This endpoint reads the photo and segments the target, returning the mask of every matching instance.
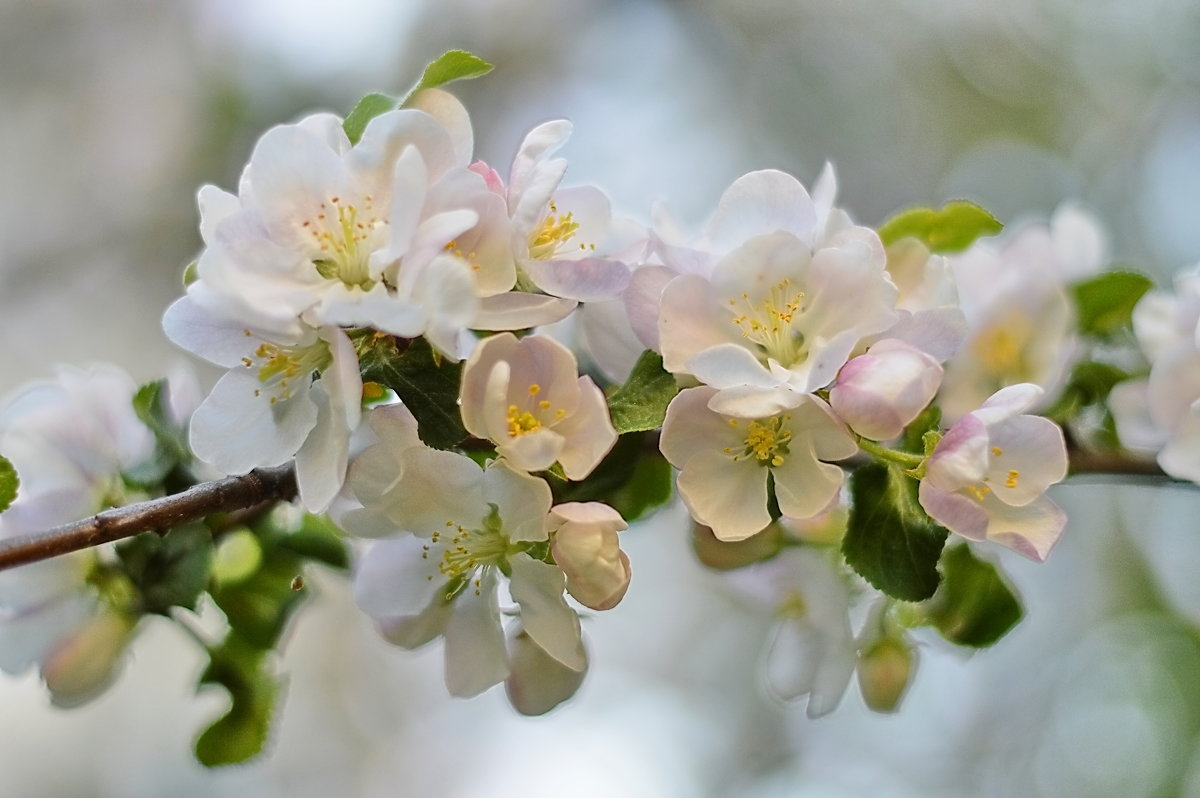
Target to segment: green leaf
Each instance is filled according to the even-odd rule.
[[[6,510],[17,497],[20,481],[14,465],[6,458],[0,455],[0,512]]]
[[[619,435],[629,432],[654,430],[661,427],[669,403],[680,390],[673,376],[664,370],[662,356],[647,349],[639,358],[625,384],[615,391],[608,399],[612,421]]]
[[[199,685],[213,684],[226,688],[231,698],[230,710],[200,734],[195,744],[195,755],[204,766],[213,767],[240,763],[252,758],[261,752],[268,738],[274,709],[281,692],[281,683],[269,669],[271,650],[256,647],[231,630],[221,647],[209,649],[210,662],[200,678]]]
[[[172,529],[163,537],[153,533],[144,533],[120,543],[115,550],[126,574],[138,591],[140,608],[143,612],[167,615],[171,607],[178,606],[193,610],[201,593],[207,585],[212,564],[213,548],[210,531],[203,524],[189,524]]]
[[[442,54],[427,65],[419,81],[405,97],[405,102],[419,91],[439,87],[454,81],[479,77],[488,73],[494,68],[492,64],[467,51],[459,50],[451,50]]]
[[[1003,225],[985,209],[968,201],[958,200],[946,203],[940,210],[929,208],[915,208],[900,212],[884,223],[878,230],[882,242],[887,246],[905,237],[912,237],[922,241],[933,253],[952,253],[964,250],[979,237],[994,235],[1003,230]]]
[[[352,145],[357,144],[370,121],[377,116],[400,107],[400,102],[395,98],[379,93],[371,93],[361,98],[344,120],[343,129]]]
[[[164,379],[149,383],[140,387],[133,397],[132,403],[136,415],[153,433],[156,443],[154,455],[125,472],[124,478],[139,486],[158,486],[177,464],[190,461],[191,453],[186,441],[184,429],[177,426],[170,418],[168,381]]]
[[[359,339],[359,357],[364,381],[376,382],[394,391],[414,415],[418,423],[418,434],[422,441],[433,448],[452,449],[468,436],[458,409],[458,399],[462,365],[437,358],[431,347],[423,338],[412,339],[403,350],[395,338],[370,335]]]
[[[632,522],[667,503],[671,498],[673,486],[673,471],[669,463],[660,456],[655,456],[651,453],[645,453],[636,461],[625,483],[610,493],[607,498],[607,503],[619,512],[627,522]]]
[[[305,514],[299,529],[284,535],[277,542],[279,546],[306,559],[318,561],[336,569],[348,570],[350,566],[350,556],[344,538],[344,534],[337,525],[324,516]]]
[[[198,279],[199,279],[198,270],[198,261],[191,261],[184,269],[182,275],[182,284],[185,289]]]
[[[948,533],[946,529],[931,521],[920,506],[917,497],[917,481],[903,474],[898,468],[879,465],[859,467],[850,477],[851,507],[842,550],[848,564],[876,588],[895,598],[908,601],[921,601],[933,595],[939,583],[937,564]]]
[[[231,627],[254,646],[267,649],[274,646],[282,634],[287,622],[306,596],[307,589],[293,590],[293,581],[302,571],[302,561],[299,556],[279,547],[270,547],[264,542],[263,563],[253,575],[234,584],[214,584],[210,591],[214,600],[225,614]]]
[[[1020,620],[1023,614],[1022,606],[1014,591],[993,564],[976,558],[966,543],[947,548],[942,560],[943,581],[941,587],[925,609],[930,624],[936,627],[945,639],[955,644],[979,648],[992,645],[1012,629]]]
[[[1101,274],[1074,285],[1072,291],[1078,314],[1079,328],[1084,334],[1105,338],[1131,325],[1131,317],[1134,307],[1146,292],[1153,288],[1153,281],[1144,275],[1127,271],[1115,271]]]

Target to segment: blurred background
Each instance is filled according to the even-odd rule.
[[[1014,0],[1004,4],[954,0],[571,0],[452,0],[423,1],[199,0],[189,3],[141,0],[0,0],[0,392],[49,373],[54,362],[115,361],[145,381],[183,361],[158,331],[161,312],[181,291],[180,272],[199,247],[194,192],[204,182],[232,188],[258,134],[315,108],[345,113],[368,90],[403,92],[430,58],[451,47],[470,49],[498,65],[493,75],[454,87],[475,119],[478,156],[503,168],[531,125],[561,115],[575,121],[567,183],[598,182],[625,213],[642,217],[659,198],[693,228],[704,221],[725,186],[751,168],[781,167],[810,185],[827,159],[838,168],[840,202],[862,223],[876,224],[901,207],[970,197],[1007,222],[1049,213],[1063,198],[1081,198],[1109,228],[1116,258],[1163,279],[1200,258],[1200,5],[1191,0]],[[439,647],[412,655],[379,642],[338,578],[313,573],[320,597],[296,622],[282,660],[291,682],[268,755],[247,766],[207,773],[190,758],[191,739],[223,706],[216,694],[192,695],[201,659],[170,625],[147,623],[116,688],[80,711],[53,710],[34,675],[0,681],[0,794],[7,796],[961,796],[1200,796],[1200,544],[1194,529],[1200,493],[1189,489],[1072,484],[1054,492],[1071,516],[1066,538],[1045,566],[995,552],[1027,600],[1028,619],[996,647],[968,659],[933,640],[922,649],[917,683],[898,716],[871,715],[852,686],[837,712],[818,722],[765,696],[758,670],[771,620],[694,561],[678,507],[624,534],[636,575],[624,605],[588,626],[593,670],[576,700],[543,719],[517,718],[498,690],[466,703],[445,696]]]

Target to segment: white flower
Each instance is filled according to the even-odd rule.
[[[1069,205],[1062,207],[1048,225],[1032,225],[1019,229],[1000,244],[984,238],[976,242],[965,252],[950,259],[957,283],[960,305],[968,324],[967,340],[947,366],[939,404],[950,421],[959,418],[1001,387],[1024,382],[1037,384],[1053,397],[1075,357],[1074,312],[1066,290],[1068,283],[1098,272],[1105,259],[1104,233],[1094,219]]]
[[[189,437],[195,456],[226,473],[241,474],[257,467],[277,466],[295,458],[300,496],[306,508],[316,513],[325,509],[340,489],[346,472],[349,438],[361,419],[362,384],[356,353],[347,335],[337,327],[305,328],[298,337],[289,338],[208,314],[187,296],[170,305],[163,319],[165,333],[174,343],[228,370],[193,415]]]
[[[614,508],[599,502],[570,502],[554,506],[551,510],[548,526],[552,541],[551,549],[555,562],[565,572],[567,591],[583,605],[596,610],[606,610],[616,606],[625,595],[631,576],[628,556],[619,548],[617,532],[629,526]]]
[[[880,441],[895,438],[930,404],[940,385],[943,368],[928,354],[899,340],[889,338],[877,342],[864,354],[850,360],[841,370],[829,396],[830,404],[837,415],[859,434],[870,439]]]
[[[667,460],[679,470],[678,490],[696,520],[712,528],[717,538],[728,541],[745,539],[769,525],[771,518],[768,507],[768,477],[773,476],[776,496],[782,515],[793,518],[809,518],[827,507],[836,497],[845,475],[840,467],[822,461],[845,459],[859,450],[853,439],[821,399],[802,395],[796,408],[751,420],[721,414],[711,410],[712,388],[700,387],[683,390],[669,405],[663,427],[660,447]]]
[[[919,489],[919,502],[930,516],[953,532],[972,540],[988,540],[1005,545],[1032,559],[1043,561],[1060,536],[1067,520],[1063,511],[1043,494],[1048,487],[1066,477],[1068,461],[1062,429],[1044,417],[1021,414],[1039,399],[1042,389],[1030,384],[1019,384],[1002,389],[956,422],[939,442],[926,463],[926,472]]]
[[[464,425],[474,436],[495,442],[498,454],[518,470],[541,471],[559,462],[569,479],[581,479],[587,476],[616,442],[617,436],[610,419],[604,395],[589,377],[579,377],[576,362],[570,350],[547,336],[529,336],[519,339],[507,332],[482,341],[464,366],[461,389],[461,408]]]
[[[416,445],[391,455],[399,467],[384,474],[372,473],[386,461],[367,452],[351,467],[350,486],[375,522],[358,523],[364,515],[344,517],[349,532],[373,535],[389,532],[399,536],[377,541],[360,560],[355,577],[355,597],[361,608],[378,621],[386,638],[409,649],[441,636],[445,638],[446,683],[453,696],[472,696],[507,678],[510,672],[497,593],[502,573],[510,576],[509,592],[518,606],[522,628],[546,654],[574,672],[586,668],[578,617],[564,601],[565,578],[561,569],[533,557],[529,552],[548,541],[546,522],[552,498],[546,482],[512,470],[499,460],[484,471],[469,458]]]
[[[673,373],[689,373],[718,390],[712,405],[716,411],[749,418],[769,415],[797,406],[805,395],[830,383],[863,337],[883,331],[897,320],[893,308],[896,290],[884,271],[882,248],[856,237],[817,251],[791,233],[779,232],[753,238],[717,263],[709,280],[697,275],[683,275],[672,280],[663,291],[659,330],[665,369]]]

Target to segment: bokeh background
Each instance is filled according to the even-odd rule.
[[[315,108],[344,112],[368,90],[402,91],[430,58],[453,46],[473,50],[499,66],[493,75],[455,87],[476,121],[479,158],[504,165],[529,127],[557,115],[574,120],[568,182],[602,184],[622,211],[642,218],[659,198],[689,224],[700,225],[730,181],[750,169],[777,166],[811,183],[827,159],[838,168],[841,203],[860,221],[874,225],[902,206],[968,196],[1009,222],[1049,213],[1062,199],[1079,198],[1109,227],[1114,257],[1163,279],[1200,259],[1200,7],[1194,0],[1012,0],[1004,4],[969,0],[453,0],[325,2],[314,0],[0,0],[0,392],[48,373],[55,362],[116,361],[140,379],[153,379],[184,360],[158,332],[160,312],[180,291],[180,271],[199,249],[195,189],[205,181],[231,188],[259,132]],[[247,766],[207,773],[189,757],[193,734],[223,707],[218,694],[193,695],[201,659],[169,624],[147,623],[116,688],[81,711],[52,710],[34,675],[0,681],[0,796],[752,796],[1200,796],[1200,533],[1200,490],[1091,483],[1060,486],[1053,494],[1072,515],[1066,538],[1045,566],[996,552],[1027,601],[1029,618],[997,647],[969,658],[929,639],[913,691],[896,716],[871,715],[852,686],[837,713],[816,722],[768,698],[759,681],[760,651],[771,621],[691,557],[683,513],[673,508],[625,533],[636,577],[622,607],[588,624],[593,670],[576,700],[543,719],[516,718],[498,690],[467,703],[445,697],[438,648],[411,654],[380,643],[336,576],[313,573],[320,597],[296,622],[281,661],[291,683],[267,756]]]

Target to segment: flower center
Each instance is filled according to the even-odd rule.
[[[739,328],[743,337],[761,346],[769,357],[786,367],[804,360],[807,354],[804,344],[804,336],[792,326],[801,314],[805,292],[794,287],[789,279],[785,279],[770,289],[767,295],[757,304],[751,301],[749,293],[743,292],[740,297],[728,299],[728,304],[734,315],[732,322]]]
[[[506,560],[509,550],[509,540],[503,533],[497,505],[493,505],[478,529],[468,529],[449,519],[446,523],[446,530],[433,533],[430,543],[423,547],[422,558],[428,560],[431,554],[438,558],[437,564],[438,570],[448,581],[445,599],[450,600],[468,586],[473,586],[476,596],[480,594],[481,576],[478,572],[485,568],[501,566]],[[436,554],[435,549],[441,549],[440,557]]]
[[[746,425],[746,435],[742,448],[726,447],[721,451],[731,457],[734,462],[752,458],[760,465],[777,467],[783,465],[788,454],[792,434],[785,424],[791,419],[791,413],[763,420],[751,420]],[[742,420],[732,418],[727,421],[735,429],[740,427]]]
[[[347,286],[368,290],[376,284],[369,273],[369,255],[376,248],[373,243],[376,232],[387,225],[387,221],[375,215],[372,196],[364,195],[361,207],[340,197],[331,197],[327,203],[321,203],[316,217],[304,220],[301,226],[312,238],[320,254],[312,260],[316,269],[323,278],[342,281]]]
[[[515,438],[527,433],[540,429],[547,423],[552,424],[565,417],[566,412],[563,408],[554,409],[551,402],[545,399],[535,400],[542,390],[539,384],[535,383],[528,386],[528,409],[522,409],[518,404],[510,404],[507,410],[508,433],[510,438]],[[552,410],[552,420],[547,420],[546,415]]]
[[[549,214],[543,219],[530,236],[529,247],[531,258],[538,260],[550,259],[560,254],[567,244],[576,234],[580,226],[573,218],[573,213],[560,214],[556,205],[552,200],[549,204]],[[585,251],[597,249],[594,243],[579,243],[578,248]]]
[[[1030,320],[1020,314],[1008,314],[1005,318],[997,320],[982,331],[971,344],[971,353],[988,373],[1007,377],[1015,380],[1032,377],[1025,351],[1032,337]]]
[[[324,371],[332,362],[332,354],[327,343],[319,339],[311,344],[288,347],[264,341],[256,348],[251,356],[241,358],[245,367],[258,370],[258,380],[264,387],[255,390],[255,396],[267,395],[271,404],[291,398],[298,380],[309,381],[314,372]],[[250,330],[244,330],[246,336],[252,336]]]

